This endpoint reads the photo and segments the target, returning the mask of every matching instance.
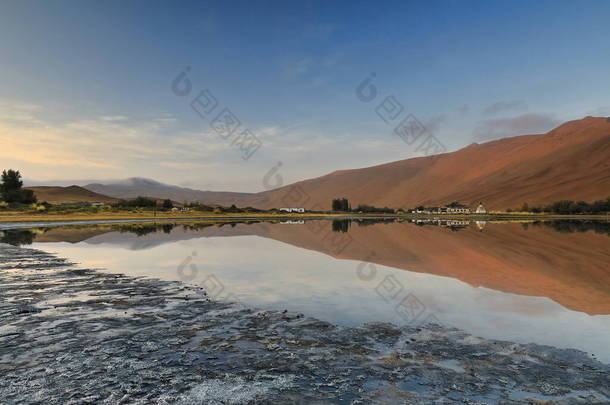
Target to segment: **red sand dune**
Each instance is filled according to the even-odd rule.
[[[420,204],[436,206],[458,201],[473,206],[481,200],[488,209],[520,208],[525,201],[531,206],[549,203],[563,199],[591,201],[610,197],[610,122],[605,118],[588,117],[581,120],[568,122],[546,134],[518,136],[480,144],[473,144],[455,152],[404,160],[366,168],[337,171],[327,175],[247,197],[239,204],[265,208],[287,206],[301,206],[309,209],[318,208],[329,209],[333,198],[347,197],[353,206],[360,204],[382,206],[410,208]],[[296,197],[295,185],[306,197]]]

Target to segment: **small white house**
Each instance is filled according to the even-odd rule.
[[[305,209],[303,208],[280,208],[279,210],[283,212],[287,212],[289,213],[293,212],[298,213],[304,213],[305,211]]]
[[[475,211],[476,214],[486,214],[487,212],[482,203],[480,203]]]

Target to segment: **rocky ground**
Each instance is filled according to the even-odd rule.
[[[203,290],[178,283],[108,274],[78,267],[52,255],[35,250],[0,244],[0,404],[79,404],[84,403],[133,404],[439,404],[457,403],[476,404],[593,404],[610,403],[610,366],[595,361],[582,352],[476,338],[458,330],[431,325],[423,327],[398,327],[387,324],[367,324],[357,328],[340,327],[294,313],[261,311],[209,300]]]

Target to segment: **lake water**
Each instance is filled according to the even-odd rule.
[[[431,321],[462,329],[476,336],[583,350],[606,362],[610,361],[610,225],[606,222],[506,223],[443,222],[430,223],[346,221],[296,221],[217,224],[212,222],[119,225],[115,224],[50,227],[4,231],[3,242],[30,244],[35,248],[54,253],[88,267],[108,272],[186,282],[204,287],[213,298],[240,302],[251,307],[297,311],[335,324],[354,325],[374,321],[415,324]]]

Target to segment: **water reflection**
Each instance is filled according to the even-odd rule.
[[[0,238],[0,243],[4,243],[9,244],[15,246],[27,245],[32,244],[36,236],[36,233],[30,230],[17,229],[13,230],[6,230],[2,231],[2,235]]]
[[[162,232],[169,235],[175,227],[191,230],[200,230],[210,227],[222,228],[224,226],[234,227],[240,224],[263,224],[261,223],[288,225],[323,224],[327,221],[313,221],[297,220],[279,221],[241,220],[239,221],[223,221],[217,222],[207,221],[179,223],[101,224],[103,225],[88,224],[73,226],[62,226],[70,233],[74,233],[78,229],[102,229],[108,232],[113,231],[124,233],[132,233],[138,236],[143,236],[151,233]],[[589,231],[610,236],[610,221],[566,219],[568,220],[526,220],[504,221],[490,221],[495,224],[504,223],[521,224],[523,230],[527,231],[531,227],[547,227],[557,232],[564,233],[585,233]],[[17,246],[32,244],[37,235],[42,235],[58,228],[49,223],[49,226],[26,229],[9,229],[1,230],[0,243],[6,243]],[[419,226],[432,226],[443,227],[456,231],[475,226],[482,231],[488,221],[476,221],[434,218],[432,219],[414,219],[407,221]],[[359,226],[365,226],[405,222],[405,219],[387,218],[345,218],[330,221],[332,231],[347,233],[353,223]]]
[[[578,348],[609,357],[606,347],[610,337],[610,225],[602,222],[457,223],[453,221],[382,221],[341,219],[334,221],[220,223],[208,222],[66,227],[4,232],[2,242],[17,244],[33,243],[34,247],[52,251],[84,265],[132,275],[178,280],[189,274],[188,281],[218,292],[218,298],[238,299],[245,304],[263,308],[290,309],[336,323],[353,324],[369,321],[388,321],[398,323],[416,323],[431,317],[479,336]],[[182,275],[177,269],[184,263]]]
[[[341,219],[330,221],[298,221],[268,222],[252,220],[245,222],[218,222],[114,224],[3,231],[1,241],[15,245],[30,244],[34,242],[85,242],[89,244],[108,243],[116,240],[118,245],[141,250],[185,239],[253,235],[272,239],[339,258],[374,263],[404,270],[455,278],[476,287],[480,286],[504,292],[533,296],[545,296],[570,309],[591,314],[610,314],[610,222],[592,221],[548,221],[471,223],[461,220],[432,219],[405,221],[386,219]],[[122,238],[116,235],[128,235]]]
[[[568,220],[554,220],[550,221],[535,221],[531,224],[534,226],[547,226],[558,232],[567,233],[581,232],[582,233],[590,231],[600,234],[604,234],[610,237],[610,222],[606,221]],[[527,222],[523,225],[527,231]]]

